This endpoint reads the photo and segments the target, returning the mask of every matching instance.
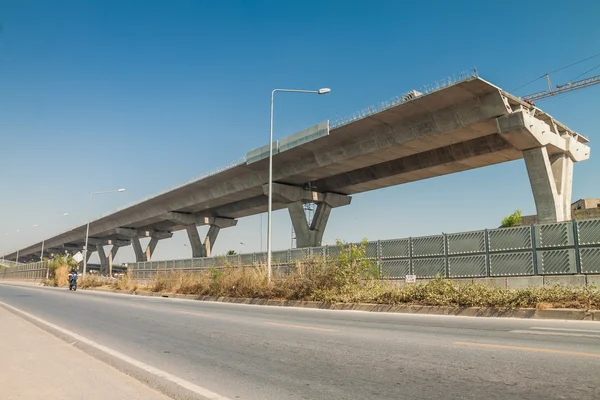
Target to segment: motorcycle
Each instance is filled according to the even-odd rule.
[[[68,278],[69,282],[69,290],[77,291],[77,274],[72,274],[70,273]]]

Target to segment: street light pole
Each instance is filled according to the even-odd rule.
[[[17,250],[16,259],[16,264],[20,263],[19,262],[19,255],[20,249]],[[20,229],[19,229],[15,232],[18,233],[20,232]]]
[[[85,279],[87,268],[87,263],[88,243],[89,235],[90,219],[92,203],[92,199],[94,195],[99,194],[115,193],[119,192],[124,192],[126,189],[119,189],[115,190],[97,192],[93,192],[90,194],[87,213],[87,222],[85,240],[84,252],[83,256],[84,256],[83,260],[84,262],[82,280]]]
[[[268,210],[267,237],[267,263],[268,283],[270,286],[272,273],[271,269],[272,237],[272,200],[273,178],[273,145],[274,99],[274,93],[279,92],[306,93],[315,94],[326,94],[332,91],[328,88],[323,88],[318,90],[306,90],[284,89],[274,89],[271,94],[270,115],[270,130],[269,153],[269,170],[268,193]]]
[[[7,255],[3,255],[2,258],[3,263],[5,260],[5,256]],[[4,236],[8,236],[8,232],[4,234],[6,235]]]

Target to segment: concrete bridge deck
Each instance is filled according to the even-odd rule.
[[[421,95],[355,121],[330,130],[328,121],[278,141],[274,147],[274,210],[288,208],[297,236],[298,247],[319,246],[331,208],[351,204],[350,195],[523,158],[525,159],[540,221],[554,222],[569,219],[573,163],[590,157],[589,141],[534,106],[522,101],[481,78],[473,77],[431,93]],[[267,207],[266,185],[268,181],[268,145],[248,153],[244,162],[210,176],[195,181],[93,221],[90,225],[90,250],[99,250],[101,261],[115,256],[119,247],[133,244],[138,261],[149,259],[158,241],[171,236],[173,231],[187,229],[195,258],[209,255],[220,229],[236,225],[236,219],[265,212]],[[45,240],[48,251],[75,250],[83,248],[85,225]],[[317,210],[311,225],[307,224],[302,207],[305,202],[317,203]],[[19,259],[38,256],[42,246],[40,242],[19,251]],[[210,225],[208,236],[204,241],[198,236],[198,225]],[[139,237],[152,237],[149,245],[144,251],[139,242]],[[105,245],[114,245],[107,257],[101,248]],[[17,258],[16,252],[5,257],[13,260]]]

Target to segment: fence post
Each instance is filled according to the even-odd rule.
[[[578,225],[578,221],[574,219],[573,218],[572,222],[574,245],[575,250],[576,268],[576,272],[578,275],[582,273],[581,258],[579,244]]]
[[[380,277],[383,277],[383,274],[381,260],[381,241],[379,240],[377,240],[376,251],[376,261],[378,266],[379,274]]]
[[[449,267],[448,252],[448,243],[447,234],[443,233],[444,249],[444,261],[445,275],[446,279],[449,279],[450,275]]]
[[[533,259],[534,275],[537,276],[539,275],[538,263],[537,254],[537,242],[535,229],[535,225],[531,223],[531,239],[532,253]]]
[[[409,273],[410,275],[414,275],[413,255],[413,248],[412,237],[409,237]]]
[[[485,228],[484,239],[485,254],[486,272],[486,277],[491,277],[491,267],[489,239],[489,230]]]

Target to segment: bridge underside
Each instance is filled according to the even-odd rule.
[[[319,246],[332,208],[350,204],[352,195],[396,185],[524,158],[532,188],[540,222],[552,222],[570,219],[570,204],[573,163],[589,158],[590,151],[585,138],[572,131],[535,107],[525,103],[477,77],[401,104],[332,130],[329,134],[274,155],[274,210],[288,209],[296,233],[298,247]],[[171,237],[173,231],[186,229],[189,237],[193,255],[200,257],[210,255],[220,229],[235,226],[238,218],[267,212],[267,198],[264,185],[268,183],[268,158],[240,165],[163,194],[90,223],[91,250],[107,245],[113,246],[109,254],[99,255],[109,264],[120,246],[133,244],[137,261],[149,260],[159,240]],[[84,248],[85,226],[46,240],[47,248],[76,250]],[[317,212],[313,221],[306,221],[300,206],[309,202],[317,204]],[[41,243],[20,251],[19,258],[30,256],[40,257]],[[209,234],[203,239],[198,236],[197,226],[209,225]],[[149,245],[143,250],[138,240],[144,237],[151,238]],[[17,253],[12,253],[7,259],[16,259]]]

